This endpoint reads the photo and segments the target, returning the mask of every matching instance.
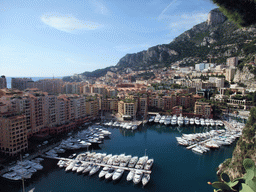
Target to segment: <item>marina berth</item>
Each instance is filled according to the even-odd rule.
[[[210,119],[210,124],[211,126],[215,126],[215,121],[212,119]]]
[[[164,124],[167,126],[171,124],[171,116],[167,116],[165,119]]]
[[[105,156],[103,159],[102,163],[107,164],[108,160],[112,157],[112,154],[108,154],[110,155]]]
[[[89,163],[82,163],[80,167],[77,169],[77,173],[80,173],[89,166]]]
[[[208,126],[210,125],[210,120],[209,119],[205,119],[205,125]]]
[[[163,124],[166,118],[166,116],[162,116],[160,120],[159,121],[160,124]]]
[[[148,159],[148,156],[144,156],[140,158],[139,159],[136,165],[135,166],[136,169],[143,169],[143,168],[146,163]]]
[[[154,121],[155,117],[154,116],[150,116],[148,122],[151,123]]]

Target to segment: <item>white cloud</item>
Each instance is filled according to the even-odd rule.
[[[101,14],[106,15],[110,12],[109,11],[106,6],[101,3],[101,2],[93,0],[94,1],[91,1],[92,4],[95,8],[95,12]]]
[[[92,21],[85,21],[77,19],[74,16],[70,15],[51,14],[45,14],[41,16],[41,21],[50,26],[59,30],[67,32],[71,32],[79,30],[94,30],[102,26],[102,25]]]

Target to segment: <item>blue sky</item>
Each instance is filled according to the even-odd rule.
[[[65,76],[106,67],[116,65],[119,60],[128,53],[135,53],[156,45],[170,43],[175,37],[199,23],[206,21],[209,11],[217,7],[208,0],[173,0],[169,1],[165,0],[96,0],[11,0],[6,1],[4,0],[0,2],[0,75],[13,76],[44,77],[53,76]]]

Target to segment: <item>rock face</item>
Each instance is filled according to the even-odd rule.
[[[116,66],[119,67],[123,66],[127,66],[127,67],[131,65],[133,66],[136,65],[151,64],[152,62],[157,63],[163,62],[164,61],[171,57],[179,55],[180,54],[176,51],[167,47],[168,46],[163,45],[159,45],[157,46],[149,48],[147,51],[144,51],[132,54],[128,54],[122,58],[120,60],[117,64]]]
[[[222,12],[220,12],[218,8],[216,9],[215,9],[209,12],[207,22],[208,25],[215,25],[221,23],[222,23],[227,19],[226,16],[224,16]]]
[[[249,69],[247,68],[249,67],[243,67],[242,71],[238,70],[237,70],[233,81],[236,83],[242,83],[248,86],[246,87],[248,88],[256,88],[256,82],[254,74],[250,73]]]

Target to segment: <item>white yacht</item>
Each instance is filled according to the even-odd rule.
[[[188,125],[190,121],[188,117],[185,117],[184,122],[185,125]]]
[[[85,162],[87,163],[82,163],[82,165],[77,169],[77,173],[80,173],[89,166],[89,163]]]
[[[114,174],[115,170],[114,168],[110,168],[106,175],[105,174],[105,179],[109,179],[112,178],[113,174]]]
[[[177,123],[177,116],[175,115],[174,114],[171,121],[171,125],[176,125]]]
[[[135,174],[135,171],[133,170],[131,170],[127,176],[127,181],[131,181],[133,178]]]
[[[86,168],[84,169],[82,173],[86,173],[90,172],[93,167],[93,164],[91,164]]]
[[[150,174],[146,173],[145,173],[142,178],[142,183],[144,187],[149,181],[150,179]]]
[[[123,169],[116,169],[112,177],[112,180],[116,180],[120,179],[124,171]]]
[[[163,124],[165,122],[166,116],[163,115],[159,121],[160,124]]]
[[[215,121],[212,119],[210,119],[210,122],[211,126],[215,126]]]
[[[130,129],[135,130],[139,127],[136,125],[132,125],[132,128]]]
[[[135,157],[132,157],[128,165],[129,168],[133,168],[137,162],[138,160],[138,156],[133,156]]]
[[[171,116],[167,116],[165,119],[164,124],[167,126],[171,124]]]
[[[148,159],[148,156],[142,156],[144,157],[140,157],[135,167],[137,169],[143,169],[143,168],[146,163]]]
[[[146,163],[145,167],[143,168],[146,170],[150,170],[153,164],[154,160],[155,159],[149,159]]]
[[[155,123],[158,123],[160,120],[161,119],[161,115],[159,114],[157,114],[154,120]]]
[[[138,171],[138,169],[135,173],[135,176],[134,174],[133,180],[134,184],[138,184],[141,180],[143,175],[143,172],[142,171]]]
[[[190,118],[189,123],[192,125],[196,124],[195,123],[195,119],[194,118]]]
[[[210,120],[209,119],[205,119],[205,125],[208,126],[210,125]]]
[[[200,118],[200,124],[203,126],[205,126],[205,120],[202,118]]]
[[[90,176],[94,174],[99,171],[100,167],[99,165],[94,165],[90,172],[89,171],[89,176]]]
[[[105,177],[105,176],[108,172],[110,168],[108,167],[104,167],[100,173],[99,174],[99,178],[101,178]]]
[[[198,117],[195,118],[195,123],[196,125],[200,125],[200,121]]]
[[[178,121],[177,122],[179,126],[183,125],[184,122],[183,121],[184,117],[183,119],[182,114],[180,114],[179,118],[178,116]]]
[[[154,121],[155,117],[154,116],[150,116],[148,122],[151,123]]]

